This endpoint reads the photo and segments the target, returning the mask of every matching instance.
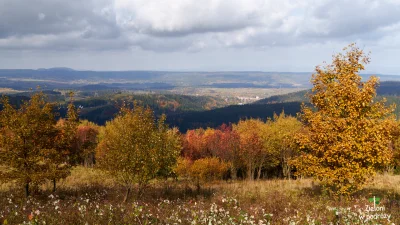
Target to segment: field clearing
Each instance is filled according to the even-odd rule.
[[[11,94],[20,93],[24,91],[22,91],[17,90],[10,88],[0,88],[0,94]]]
[[[363,190],[350,199],[338,198],[331,197],[322,191],[318,183],[310,179],[288,180],[240,181],[221,181],[203,186],[199,192],[189,181],[182,180],[154,181],[141,197],[134,196],[124,204],[123,199],[125,190],[110,177],[95,169],[77,167],[72,172],[71,176],[60,182],[56,193],[51,193],[51,184],[45,184],[40,187],[33,196],[28,199],[24,197],[22,188],[11,184],[2,184],[0,192],[0,221],[4,224],[136,224],[400,224],[400,176],[388,175],[379,175]],[[380,197],[381,201],[372,212],[373,204],[367,199],[374,196]],[[376,215],[382,216],[375,220]]]
[[[254,102],[256,97],[257,95],[260,99],[270,97],[276,95],[282,95],[303,90],[306,90],[303,88],[207,88],[185,87],[177,87],[173,89],[168,91],[168,93],[188,95],[208,96],[226,98],[236,98],[240,97],[249,98],[254,98]]]

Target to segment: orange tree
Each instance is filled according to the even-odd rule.
[[[384,101],[375,101],[378,78],[373,76],[366,82],[361,82],[361,77],[358,73],[364,69],[364,65],[369,63],[369,57],[362,52],[354,43],[343,49],[345,53],[339,53],[333,57],[333,63],[322,68],[317,66],[311,80],[314,86],[310,95],[310,100],[315,109],[303,105],[301,116],[306,132],[302,132],[297,135],[297,141],[300,145],[301,155],[293,162],[297,169],[299,174],[312,176],[319,179],[327,190],[337,195],[349,195],[361,189],[367,180],[374,175],[376,170],[390,163],[392,155],[389,145],[391,138],[391,132],[395,119],[392,113],[396,106],[386,107]]]
[[[229,164],[215,157],[207,157],[192,161],[186,158],[179,158],[176,166],[174,169],[176,174],[183,178],[190,178],[197,188],[197,191],[200,191],[201,187],[201,184],[218,180],[222,179],[227,172],[229,168]]]

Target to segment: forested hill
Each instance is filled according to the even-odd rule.
[[[304,95],[311,90],[306,90],[288,94],[275,96],[260,100],[252,104],[227,106],[228,103],[223,99],[214,97],[202,96],[173,95],[169,94],[120,94],[116,93],[105,96],[84,98],[75,101],[75,105],[82,108],[80,115],[82,119],[87,119],[101,125],[114,117],[118,110],[116,102],[137,100],[141,105],[147,105],[153,109],[156,115],[160,115],[164,112],[167,116],[167,123],[171,126],[178,127],[183,133],[188,129],[212,127],[217,127],[224,123],[228,124],[237,122],[241,119],[250,118],[255,118],[266,119],[273,116],[274,113],[280,113],[284,110],[286,114],[295,115],[300,111],[301,102],[307,103],[308,99]],[[395,113],[400,116],[400,82],[382,82],[377,90],[379,98],[386,97],[388,105],[394,103],[398,106]],[[23,101],[29,99],[26,95],[14,95],[9,97],[13,105],[18,105]],[[51,101],[60,102],[63,98],[60,92],[48,91],[46,93]],[[64,114],[66,101],[61,105],[60,114]]]
[[[296,102],[307,102],[309,101],[307,96],[308,95],[306,94],[311,92],[311,90],[305,90],[301,91],[289,93],[290,94],[272,96],[264,99],[262,99],[252,104],[271,104],[275,103]],[[389,99],[393,99],[393,96],[395,100],[397,95],[398,96],[400,97],[400,82],[396,81],[384,81],[386,82],[381,82],[377,89],[377,95],[380,96],[384,96]]]
[[[289,94],[272,96],[255,102],[252,104],[272,104],[277,103],[296,102],[307,102],[308,100],[308,98],[306,96],[307,92],[310,92],[310,90],[304,90],[302,91],[301,91],[290,93]]]
[[[274,96],[260,100],[252,104],[237,106],[229,106],[208,111],[196,112],[185,112],[178,114],[172,115],[167,118],[167,122],[171,125],[179,127],[182,132],[184,132],[188,129],[192,129],[200,127],[216,127],[224,123],[235,123],[244,118],[256,118],[265,119],[273,116],[274,113],[280,114],[284,109],[285,114],[289,114],[294,116],[300,111],[300,107],[302,102],[308,103],[309,101],[306,94],[312,90],[305,90],[302,91],[281,95]],[[377,90],[378,96],[378,100],[385,96],[388,105],[395,103],[397,106],[395,113],[399,118],[400,112],[400,82],[382,82]]]
[[[233,123],[237,123],[240,119],[259,118],[265,120],[272,117],[274,113],[280,114],[284,110],[285,114],[287,114],[295,116],[298,111],[299,113],[301,102],[289,102],[287,103],[280,103],[261,105],[263,104],[236,105],[207,111],[197,112],[186,112],[177,114],[169,115],[167,118],[167,123],[171,126],[175,126],[179,128],[181,132],[185,132],[188,129],[193,129],[203,127],[203,128],[210,127],[214,128],[219,126],[224,123],[226,124]]]

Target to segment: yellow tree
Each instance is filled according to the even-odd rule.
[[[282,169],[282,175],[286,178],[290,179],[291,175],[292,168],[289,162],[294,158],[298,151],[298,147],[295,141],[295,135],[299,132],[302,127],[302,123],[294,117],[286,115],[283,111],[280,115],[274,114],[273,119],[267,121],[267,133],[269,134],[265,140],[266,147],[270,149],[269,152],[271,152],[271,160],[269,161],[275,160],[279,163]]]
[[[175,130],[170,131],[164,126],[165,117],[162,117],[156,124],[153,112],[150,108],[144,108],[135,103],[133,109],[123,106],[120,114],[114,120],[107,122],[101,134],[101,140],[98,146],[96,158],[99,166],[106,171],[115,177],[119,182],[125,186],[127,190],[124,201],[127,201],[132,188],[134,184],[138,184],[138,195],[142,194],[149,181],[158,175],[168,175],[176,159],[180,152],[179,136]]]
[[[293,162],[300,174],[313,176],[319,179],[328,190],[338,195],[348,195],[361,189],[367,180],[375,174],[376,169],[388,164],[392,156],[389,147],[391,136],[392,124],[395,119],[392,114],[395,106],[386,107],[383,101],[376,101],[376,88],[378,84],[378,78],[373,76],[367,82],[362,82],[361,77],[358,73],[364,69],[364,65],[369,63],[369,57],[362,52],[354,43],[344,49],[345,53],[340,53],[334,56],[332,64],[322,68],[317,66],[311,81],[314,86],[310,95],[310,100],[315,109],[303,105],[301,117],[307,131],[298,134],[297,140],[300,145],[301,155]]]
[[[56,121],[54,111],[54,104],[47,103],[44,93],[40,92],[33,95],[29,101],[25,102],[17,109],[10,104],[7,98],[3,98],[2,102],[3,108],[0,114],[0,162],[6,169],[0,172],[1,178],[14,181],[24,186],[26,196],[30,195],[30,186],[39,184],[45,181],[48,177],[49,166],[48,162],[52,160],[49,157],[49,152],[54,152],[57,147],[57,142],[58,130],[56,127]]]
[[[229,168],[229,164],[215,157],[207,157],[203,158],[193,161],[193,162],[188,159],[183,158],[179,158],[175,171],[180,177],[185,178],[189,178],[193,181],[197,188],[197,191],[200,191],[202,183],[212,182],[213,181],[222,179],[227,172]]]

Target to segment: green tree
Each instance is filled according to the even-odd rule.
[[[133,109],[123,106],[119,115],[113,120],[107,123],[101,134],[102,138],[98,146],[96,158],[99,166],[115,177],[119,182],[125,186],[127,190],[124,201],[127,201],[134,184],[138,184],[138,195],[142,194],[144,189],[150,180],[155,178],[160,173],[164,175],[168,174],[170,170],[168,167],[172,167],[180,150],[180,146],[175,139],[175,133],[167,129],[164,124],[164,116],[156,124],[153,112],[150,108],[145,108],[134,103]]]
[[[50,154],[57,148],[58,129],[56,127],[56,122],[54,110],[54,104],[48,103],[47,104],[44,93],[40,92],[33,95],[30,100],[25,102],[17,109],[13,107],[5,96],[2,100],[3,109],[0,114],[0,154],[1,164],[6,167],[5,171],[1,171],[1,178],[14,181],[24,186],[26,196],[30,195],[30,185],[36,185],[45,181],[48,175],[49,163],[51,160]]]
[[[301,156],[294,161],[295,166],[300,174],[313,176],[319,179],[327,189],[338,195],[348,195],[361,189],[367,180],[374,175],[376,170],[390,163],[392,155],[389,145],[391,138],[391,132],[395,119],[392,114],[394,106],[386,107],[383,101],[376,101],[376,88],[378,84],[378,78],[372,76],[367,82],[362,82],[359,73],[369,61],[369,57],[364,54],[355,44],[350,44],[345,54],[340,53],[333,57],[333,63],[322,68],[318,66],[311,80],[314,86],[310,95],[310,100],[316,110],[303,105],[301,117],[307,132],[302,132],[296,137],[301,149]]]

